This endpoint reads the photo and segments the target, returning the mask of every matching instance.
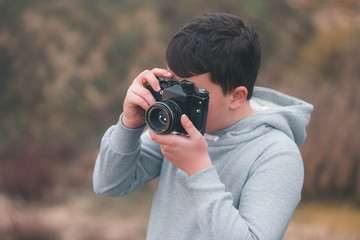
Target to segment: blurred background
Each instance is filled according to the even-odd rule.
[[[139,0],[0,0],[0,240],[45,240],[102,239],[139,240],[145,238],[147,222],[156,181],[150,183],[138,191],[123,198],[109,198],[97,196],[92,191],[92,173],[101,138],[107,128],[116,123],[122,110],[122,103],[127,89],[132,81],[142,70],[157,67],[165,67],[164,56],[167,44],[175,30],[193,17],[206,12],[229,12],[237,15],[255,28],[261,40],[263,57],[257,85],[270,87],[303,99],[313,104],[315,108],[310,124],[307,129],[308,137],[301,149],[305,167],[305,178],[302,201],[295,213],[285,238],[289,240],[306,239],[360,239],[360,9],[360,2],[356,0],[241,0],[184,0],[178,1],[156,0],[151,1]]]

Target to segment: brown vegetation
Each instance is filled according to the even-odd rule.
[[[317,22],[322,22],[315,33],[302,48],[301,54],[295,64],[285,71],[284,78],[293,80],[282,85],[295,95],[306,99],[314,105],[314,111],[307,131],[308,137],[302,149],[305,167],[305,176],[304,193],[308,196],[321,196],[343,198],[351,198],[359,202],[360,198],[360,147],[360,130],[358,126],[360,122],[360,81],[360,51],[357,46],[360,40],[360,31],[354,22],[345,21],[350,18],[357,19],[356,12],[348,10],[343,22],[339,19],[341,15],[336,15],[337,20],[325,16],[322,20],[317,14],[313,15]],[[333,12],[334,8],[328,11]]]
[[[0,223],[0,238],[4,240],[55,240],[59,239],[59,231],[41,222],[34,216],[26,216],[22,213],[20,216],[16,216],[12,215],[8,225],[4,225],[4,223]]]
[[[64,239],[60,227],[70,227],[65,222],[71,220],[71,211],[64,207],[60,210],[70,215],[61,221],[63,225],[48,225],[42,214],[26,211],[20,206],[30,206],[40,212],[43,204],[66,204],[71,194],[84,188],[91,190],[91,173],[100,139],[106,128],[116,122],[121,111],[122,101],[129,83],[143,68],[164,67],[164,51],[169,38],[176,28],[190,18],[205,11],[228,11],[241,16],[253,25],[260,36],[263,49],[263,63],[257,84],[275,88],[308,101],[315,107],[308,130],[308,137],[301,149],[303,155],[305,170],[304,195],[308,198],[330,198],[347,199],[360,204],[360,81],[360,13],[359,1],[351,0],[330,2],[321,0],[313,1],[294,0],[254,1],[235,1],[231,0],[202,2],[187,0],[176,2],[161,0],[148,2],[128,0],[80,1],[34,0],[20,4],[12,0],[2,0],[0,6],[0,198],[6,202],[14,201],[16,205],[7,205],[16,212],[1,212],[6,219],[0,217],[0,239]],[[83,239],[104,239],[108,230],[108,240],[118,236],[126,239],[138,239],[144,236],[145,220],[143,225],[130,226],[132,234],[121,234],[113,228],[102,231],[98,230],[82,234]],[[84,218],[95,218],[96,214],[85,215],[82,223],[72,222],[86,229],[94,224]],[[318,236],[329,239],[329,234],[320,235],[300,235],[295,231],[296,235],[314,239]],[[120,224],[130,225],[123,220],[118,220]],[[104,206],[110,202],[100,202]],[[307,227],[299,228],[306,232]],[[105,221],[106,217],[102,216],[101,221]],[[8,208],[3,206],[0,211]]]

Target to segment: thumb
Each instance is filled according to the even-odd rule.
[[[190,120],[184,113],[181,117],[181,123],[183,127],[187,133],[190,137],[191,138],[198,136],[200,134],[201,136],[201,133],[196,128]]]

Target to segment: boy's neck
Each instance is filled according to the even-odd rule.
[[[218,129],[216,129],[213,131],[212,132],[222,129],[226,128],[238,122],[243,119],[252,115],[256,113],[256,111],[251,107],[250,102],[251,101],[246,100],[240,108],[235,110],[231,111],[228,116],[227,119],[230,119],[225,124]]]
[[[256,113],[256,111],[252,108],[249,100],[246,100],[243,105],[239,110],[240,110],[239,113],[238,121]]]
[[[233,121],[227,126],[230,126],[243,119],[252,115],[256,113],[256,111],[252,108],[249,100],[246,100],[243,104],[239,109],[233,111],[232,114],[231,119],[233,119]]]

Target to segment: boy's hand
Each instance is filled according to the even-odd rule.
[[[208,154],[208,146],[206,141],[204,137],[195,127],[186,115],[182,115],[181,120],[182,125],[184,129],[185,129],[189,136],[183,136],[171,134],[161,135],[155,133],[149,130],[151,138],[156,142],[160,144],[163,155],[171,162],[177,167],[183,170],[190,176],[208,167],[212,166],[211,160]]]
[[[155,100],[149,90],[145,87],[148,82],[156,92],[160,91],[159,83],[155,76],[160,76],[171,77],[172,74],[167,70],[163,69],[155,68],[152,71],[146,70],[139,74],[135,79],[129,88],[126,95],[123,106],[123,113],[122,122],[126,127],[131,128],[137,128],[145,124],[144,117],[144,113],[155,101]]]

